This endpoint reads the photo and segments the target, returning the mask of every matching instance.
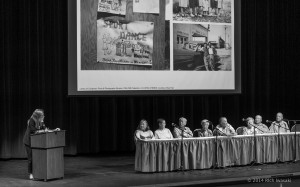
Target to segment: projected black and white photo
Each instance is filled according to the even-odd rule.
[[[146,13],[160,14],[159,13],[159,0],[134,0],[133,3],[133,12]]]
[[[97,20],[97,63],[118,64],[136,65],[143,66],[152,66],[153,42],[153,32],[154,26],[153,22],[137,21],[130,21],[115,19],[108,18],[102,19],[102,18]],[[101,66],[105,71],[105,66]]]
[[[231,26],[229,25],[196,24],[174,23],[173,30],[173,43],[174,65],[174,70],[203,71],[232,71],[232,51]]]
[[[206,22],[227,23],[231,23],[231,15],[232,11],[231,10],[232,0],[173,0],[173,20],[176,21],[180,21],[201,22]]]
[[[124,15],[107,11],[99,12],[97,8],[99,0],[77,0],[77,30],[76,65],[70,66],[73,70],[72,74],[77,76],[71,87],[76,89],[76,94],[99,94],[104,95],[128,93],[133,94],[141,93],[162,94],[179,94],[196,92],[203,93],[226,93],[237,92],[239,87],[239,76],[240,66],[239,27],[236,27],[235,19],[230,23],[217,22],[177,21],[172,19],[173,12],[168,5],[172,6],[174,1],[159,1],[159,14],[146,12],[153,12],[151,7],[134,7],[133,0],[126,0],[126,11]],[[212,8],[209,15],[216,14],[208,18],[217,18],[222,16],[223,10],[212,12]],[[165,11],[171,13],[171,19],[166,18]],[[147,5],[155,2],[142,1]],[[234,13],[236,9],[233,5],[231,11]],[[105,3],[111,4],[112,0]],[[237,1],[231,0],[232,3]]]
[[[125,15],[126,11],[126,0],[98,0],[98,12],[105,12],[115,14]]]

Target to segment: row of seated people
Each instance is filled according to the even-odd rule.
[[[237,131],[228,123],[226,117],[222,117],[219,119],[219,123],[212,132],[209,128],[210,122],[205,119],[201,121],[202,129],[195,129],[195,137],[200,137],[223,136],[245,135],[262,134],[267,133],[290,132],[289,128],[287,124],[283,119],[283,113],[277,113],[276,117],[276,121],[272,122],[271,126],[269,128],[264,124],[262,122],[262,118],[259,114],[255,117],[255,121],[251,116],[246,119],[246,127],[241,127],[237,128]],[[154,133],[150,129],[148,124],[146,120],[141,120],[137,129],[134,136],[135,141],[139,140],[160,139],[186,138],[190,138],[194,135],[193,131],[191,131],[189,127],[186,127],[187,119],[182,116],[179,120],[179,124],[175,125],[172,132],[166,127],[166,121],[163,119],[157,119],[158,124],[158,128]]]

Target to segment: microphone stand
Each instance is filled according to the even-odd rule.
[[[272,124],[274,124],[274,125],[278,126],[278,141],[277,139],[278,147],[278,154],[276,162],[277,163],[283,162],[280,160],[280,128],[282,128],[288,130],[290,130],[286,128],[281,126],[280,124],[276,124],[276,122]]]
[[[257,161],[257,145],[256,130],[255,129],[257,129],[262,132],[265,133],[262,129],[259,128],[255,125],[249,124],[253,127],[254,127],[254,142],[255,156],[253,161],[252,162],[251,166],[259,164]]]
[[[294,158],[293,163],[294,163],[298,160],[296,160],[297,146],[297,141],[296,140],[297,136],[297,132],[296,134],[297,130],[297,126],[296,121],[293,121],[295,126],[294,141],[295,150],[294,151]]]
[[[181,131],[181,142],[180,140],[181,144],[181,165],[180,166],[177,170],[178,172],[178,170],[183,172],[184,170],[184,166],[183,168],[184,159],[183,161],[184,157],[184,154],[183,147],[184,149],[183,144],[183,140],[184,130],[185,127],[180,129]],[[178,128],[179,129],[177,125],[176,124],[172,124],[172,125],[174,128]]]
[[[297,157],[297,122],[300,122],[300,120],[286,120],[289,122],[290,121],[294,122],[295,129],[293,130],[295,131],[294,136],[294,147],[295,145],[294,158],[293,163],[297,162],[296,155]]]
[[[183,138],[184,130],[182,127],[181,132],[181,164],[180,169],[183,173],[183,165],[184,159],[183,161],[184,157],[183,159],[184,156],[183,145]]]
[[[254,160],[252,162],[251,166],[253,166],[257,164],[258,164],[257,161],[257,144],[256,133],[256,129],[258,129],[263,132],[263,131],[254,125],[250,124],[253,128],[254,126],[254,148],[255,154],[254,152],[255,156],[254,154]]]
[[[279,163],[280,161],[280,127],[282,126],[278,125],[278,142],[277,140],[278,144],[278,154],[276,163]],[[275,123],[274,122],[274,124],[275,124]]]
[[[294,156],[294,162],[293,160],[294,164],[297,160],[296,157],[297,159],[296,155],[297,157],[297,123],[298,122],[294,121],[295,127],[294,142],[295,147]]]
[[[214,129],[218,131],[216,132],[215,145],[215,164],[213,168],[213,169],[220,168],[218,162],[218,135],[219,133],[223,135],[228,136],[228,135],[219,130],[216,126]],[[212,126],[213,128],[213,125]]]

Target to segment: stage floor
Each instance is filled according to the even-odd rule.
[[[65,178],[62,180],[52,180],[47,182],[39,181],[31,181],[27,179],[27,160],[18,160],[0,161],[0,186],[71,186],[69,187],[82,186],[191,186],[189,185],[198,186],[223,186],[262,186],[266,187],[270,186],[300,186],[300,162],[294,163],[288,163],[261,165],[252,167],[248,166],[238,167],[230,167],[222,169],[197,170],[181,172],[151,173],[140,173],[134,171],[134,156],[128,156],[96,157],[81,156],[76,157],[65,157]],[[273,177],[274,182],[269,182],[252,183],[259,177],[264,177],[268,178],[281,174],[292,174],[291,181],[287,180],[276,181]],[[247,182],[249,178],[252,182]]]

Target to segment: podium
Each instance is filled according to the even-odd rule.
[[[32,160],[33,166],[33,175],[35,179],[40,179],[46,181],[50,179],[58,179],[64,177],[64,157],[65,135],[65,130],[60,130],[62,131],[44,132],[40,133],[31,135]]]

